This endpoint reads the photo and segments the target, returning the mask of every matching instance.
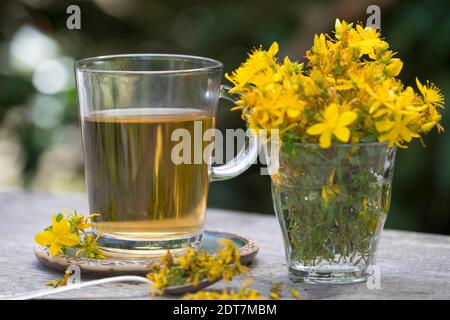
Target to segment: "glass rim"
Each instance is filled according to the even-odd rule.
[[[170,74],[185,74],[203,72],[223,71],[223,63],[214,59],[200,56],[176,54],[166,54],[152,53],[150,54],[120,54],[97,56],[81,59],[75,62],[74,64],[76,71],[98,73],[123,74],[159,75]],[[160,59],[183,59],[188,61],[207,62],[211,65],[195,68],[176,69],[158,70],[125,70],[105,69],[101,69],[92,64],[98,62],[111,60],[113,59],[129,59],[133,60],[144,59],[153,60]]]
[[[328,149],[334,147],[347,147],[368,146],[388,146],[388,142],[381,142],[375,141],[373,142],[368,142],[348,143],[332,143]],[[315,146],[320,147],[320,143],[310,143],[294,142],[293,145],[298,146]],[[396,147],[395,143],[391,148],[392,148]]]

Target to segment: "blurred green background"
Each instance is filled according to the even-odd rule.
[[[250,49],[261,44],[267,47],[274,39],[280,43],[281,56],[288,55],[303,61],[304,52],[311,46],[314,33],[331,31],[336,17],[350,21],[367,21],[366,8],[372,3],[381,7],[381,27],[383,34],[405,63],[401,78],[406,84],[414,85],[415,76],[433,81],[441,88],[448,101],[450,94],[449,62],[450,52],[450,2],[446,0],[423,1],[399,0],[373,1],[270,1],[266,0],[252,1],[97,0],[93,1],[35,0],[10,1],[1,1],[0,11],[0,190],[23,188],[53,192],[84,192],[83,163],[72,67],[74,60],[90,56],[121,53],[181,53],[205,56],[222,60],[228,73],[238,66]],[[450,134],[446,132],[440,135],[433,132],[425,137],[426,149],[417,142],[398,153],[394,180],[392,206],[387,226],[391,228],[450,234]],[[208,206],[213,207],[273,214],[269,177],[259,175],[259,167],[253,166],[247,173],[230,181],[211,184]],[[221,101],[217,124],[220,129],[243,127],[239,113],[229,111],[230,105]],[[66,7],[76,3],[81,9],[81,30],[67,30],[66,25]],[[448,112],[443,119],[443,126],[450,129]]]

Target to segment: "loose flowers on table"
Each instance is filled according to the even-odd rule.
[[[49,249],[51,256],[55,256],[67,253],[68,248],[76,250],[75,255],[95,259],[103,259],[104,255],[100,249],[97,242],[97,237],[85,231],[91,226],[91,219],[99,214],[92,214],[87,216],[79,215],[76,211],[72,212],[63,209],[66,215],[65,217],[63,213],[59,213],[52,216],[52,224],[43,231],[35,236],[35,240],[38,244],[49,247]]]
[[[159,261],[150,264],[150,271],[147,275],[147,278],[152,281],[154,289],[154,294],[163,294],[165,287],[188,284],[198,285],[201,280],[207,279],[211,282],[222,278],[228,281],[232,279],[235,275],[243,274],[249,271],[247,267],[241,264],[239,249],[233,244],[231,240],[223,238],[219,240],[223,246],[217,253],[217,255],[210,254],[202,250],[195,250],[190,248],[184,253],[178,256],[173,257],[169,250]]]

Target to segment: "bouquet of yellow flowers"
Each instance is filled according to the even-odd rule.
[[[444,129],[438,124],[441,119],[439,108],[444,108],[444,99],[439,88],[427,81],[424,85],[416,78],[418,93],[411,86],[405,86],[397,77],[402,69],[403,64],[376,29],[347,23],[336,19],[334,36],[322,34],[314,36],[314,46],[306,53],[307,69],[303,63],[292,62],[287,56],[282,63],[277,61],[278,43],[273,43],[267,51],[260,48],[250,53],[248,58],[235,72],[225,77],[235,85],[231,91],[242,96],[235,107],[243,110],[243,117],[252,129],[279,129],[282,141],[293,139],[298,142],[309,143],[319,143],[322,148],[329,148],[332,143],[387,142],[389,146],[395,145],[403,147],[414,138],[421,138],[421,134],[429,131],[435,126],[439,132]]]
[[[274,42],[267,51],[260,48],[253,51],[245,62],[227,78],[235,85],[230,91],[241,97],[234,109],[241,109],[243,118],[255,132],[266,128],[269,138],[276,138],[277,130],[281,145],[275,152],[278,157],[279,169],[271,175],[274,206],[282,230],[289,273],[293,279],[305,282],[351,283],[365,280],[375,260],[377,244],[389,210],[396,147],[406,147],[407,143],[436,127],[438,131],[442,131],[440,109],[444,107],[444,98],[439,89],[429,82],[423,83],[416,79],[417,90],[403,84],[397,77],[402,69],[403,64],[377,30],[336,20],[334,35],[316,34],[311,50],[306,52],[307,63],[292,62],[287,56],[282,63],[277,60],[278,45]],[[270,152],[269,158],[275,156]]]

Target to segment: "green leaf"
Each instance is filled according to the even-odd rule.
[[[362,143],[366,143],[375,142],[376,140],[376,135],[370,135],[363,137],[361,140]]]
[[[64,217],[65,216],[61,213],[58,213],[56,217],[56,221],[58,222],[62,220]]]
[[[354,166],[356,166],[360,165],[360,160],[358,156],[350,156],[349,159],[349,163]]]
[[[70,224],[72,229],[75,230],[76,230],[76,227],[77,223],[75,221],[71,220],[70,219]]]
[[[169,284],[170,285],[181,285],[185,283],[185,274],[184,269],[178,266],[171,268],[168,275],[167,276]]]

